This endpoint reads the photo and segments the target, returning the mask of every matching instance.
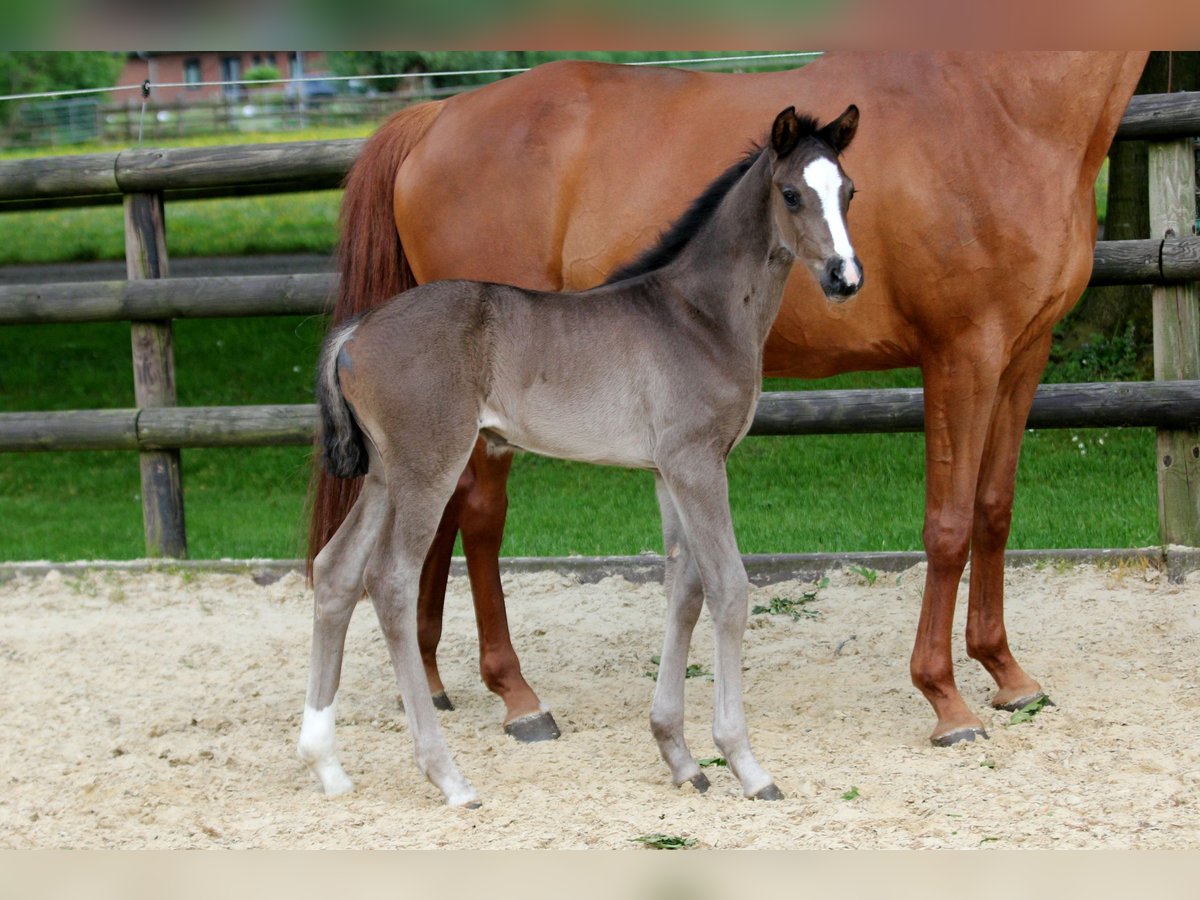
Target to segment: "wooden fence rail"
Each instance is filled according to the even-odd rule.
[[[15,452],[46,450],[156,450],[186,448],[249,447],[310,444],[316,432],[317,410],[314,404],[246,406],[165,407],[0,414],[0,451]],[[1026,426],[1030,428],[1083,428],[1152,427],[1179,429],[1200,426],[1200,380],[1151,382],[1054,384],[1040,385]],[[916,432],[923,430],[923,390],[910,389],[767,392],[762,395],[749,435],[801,435]]]
[[[338,279],[334,273],[284,275],[174,278],[138,281],[87,282],[0,286],[0,324],[74,323],[192,318],[216,318],[285,315],[318,315],[326,313]],[[1162,283],[1200,280],[1200,237],[1190,235],[1171,239],[1099,242],[1096,246],[1091,285]]]
[[[323,314],[337,284],[334,274],[169,279],[160,229],[164,200],[337,188],[362,147],[361,139],[176,149],[137,149],[107,154],[0,162],[0,212],[125,202],[129,281],[0,287],[0,324],[123,321],[132,322],[139,409],[0,414],[0,451],[129,449],[141,452],[148,556],[186,556],[186,539],[177,467],[179,448],[309,444],[315,428],[315,406],[294,405],[179,408],[174,403],[170,321],[177,318]],[[1200,133],[1200,93],[1134,96],[1121,123],[1117,139],[1151,139],[1153,239],[1097,244],[1092,284],[1155,283],[1156,382],[1041,385],[1028,420],[1029,428],[1151,426],[1159,429],[1160,520],[1163,542],[1200,546],[1200,313],[1195,282],[1200,281],[1200,239],[1194,235],[1196,185],[1192,136]],[[913,431],[923,428],[923,393],[915,389],[880,391],[808,391],[764,394],[750,433],[775,435]]]

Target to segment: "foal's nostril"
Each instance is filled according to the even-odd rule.
[[[848,299],[857,293],[862,283],[862,271],[856,259],[847,259],[840,257],[833,257],[826,261],[822,285],[826,294],[831,299],[841,300]]]

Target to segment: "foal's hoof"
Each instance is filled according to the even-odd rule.
[[[557,739],[561,733],[551,713],[546,711],[518,718],[504,725],[504,732],[519,742],[526,743],[531,743]]]
[[[749,799],[760,800],[782,800],[785,796],[779,788],[773,783],[772,783],[753,794]]]
[[[936,747],[948,747],[958,743],[967,743],[974,742],[978,736],[986,741],[990,737],[983,727],[967,727],[954,730],[942,735],[930,737],[931,744]]]
[[[705,774],[701,772],[684,783],[690,783],[698,793],[703,794],[707,792],[712,785]]]
[[[1043,692],[1039,692],[1005,703],[993,703],[994,708],[1012,712],[1016,712],[1033,702],[1044,701],[1043,706],[1055,706],[1052,700]]]

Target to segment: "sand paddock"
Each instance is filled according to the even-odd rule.
[[[960,688],[985,718],[992,740],[940,750],[927,745],[932,712],[909,682],[907,666],[924,569],[879,574],[872,585],[861,575],[835,569],[803,618],[752,615],[745,655],[748,718],[756,753],[788,797],[780,803],[745,802],[729,772],[709,767],[713,788],[705,796],[671,786],[646,724],[665,607],[661,586],[611,578],[589,585],[557,573],[522,574],[507,580],[510,620],[526,674],[555,713],[564,735],[557,742],[520,746],[501,732],[502,705],[477,680],[474,627],[466,580],[452,579],[441,668],[457,710],[438,715],[457,760],[485,801],[478,811],[452,810],[416,771],[387,656],[370,603],[361,604],[351,625],[338,712],[338,745],[356,791],[326,799],[295,754],[308,662],[312,594],[295,573],[261,586],[248,575],[177,572],[22,575],[0,584],[0,680],[4,685],[0,846],[11,848],[638,848],[637,837],[665,833],[711,848],[1195,848],[1200,843],[1200,693],[1197,689],[1200,574],[1175,584],[1151,566],[1048,565],[1010,569],[1007,579],[1013,650],[1059,705],[1018,726],[986,706],[991,682],[956,644]],[[713,683],[702,676],[688,680],[688,734],[697,756],[715,755],[709,731]],[[789,582],[751,590],[752,605],[813,590],[813,584]],[[711,669],[711,628],[705,615],[697,631],[691,661]]]

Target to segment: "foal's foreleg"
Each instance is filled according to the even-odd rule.
[[[736,543],[729,507],[727,483],[723,455],[698,461],[693,454],[683,465],[661,471],[681,520],[701,580],[705,601],[714,620],[715,646],[715,693],[713,738],[742,787],[745,796],[762,799],[777,799],[783,796],[768,773],[757,761],[751,751],[742,698],[742,644],[748,613],[748,580]]]
[[[690,554],[685,533],[672,499],[662,479],[657,477],[656,486],[661,515],[666,563],[665,584],[668,600],[666,630],[650,717],[652,732],[676,785],[689,781],[703,793],[710,785],[687,745],[684,735],[684,705],[687,658],[692,635],[703,604],[703,590],[694,560]]]
[[[355,606],[364,592],[363,571],[388,514],[386,495],[382,483],[368,475],[360,494],[343,524],[314,560],[314,622],[310,674],[298,752],[317,776],[326,794],[335,795],[350,791],[354,785],[342,768],[335,751],[335,700],[340,678],[346,632]]]

